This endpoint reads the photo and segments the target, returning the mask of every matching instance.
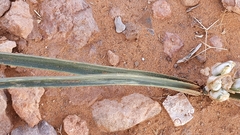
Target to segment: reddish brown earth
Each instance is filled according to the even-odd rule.
[[[40,56],[54,57],[64,59],[106,65],[111,65],[108,61],[107,54],[108,50],[111,50],[120,57],[120,61],[117,67],[157,72],[184,78],[188,79],[201,85],[205,84],[207,78],[199,73],[200,69],[207,67],[211,67],[214,63],[230,60],[238,61],[240,56],[239,47],[240,37],[240,15],[233,13],[224,13],[224,8],[220,0],[201,0],[199,7],[186,14],[187,7],[183,6],[179,0],[167,0],[171,6],[172,13],[171,17],[163,20],[159,20],[152,17],[152,4],[148,4],[146,0],[110,0],[86,0],[92,8],[94,17],[99,28],[99,32],[95,33],[84,47],[80,49],[75,49],[70,46],[58,42],[43,40],[37,42],[29,40],[28,46],[23,49],[22,53]],[[172,95],[177,92],[166,89],[147,87],[119,86],[107,86],[105,87],[88,87],[66,88],[46,88],[46,92],[41,99],[40,106],[40,111],[43,118],[57,129],[61,126],[64,118],[68,115],[76,114],[86,121],[91,135],[163,135],[174,134],[178,135],[205,134],[239,134],[240,130],[239,126],[240,122],[240,108],[234,103],[230,101],[222,102],[215,102],[205,96],[193,97],[195,96],[188,96],[189,100],[195,109],[194,117],[190,122],[183,126],[175,128],[164,108],[160,114],[127,130],[111,133],[106,133],[99,130],[91,115],[91,106],[95,101],[99,101],[103,99],[119,99],[124,96],[134,93],[140,93],[153,99],[161,104],[168,95]],[[218,19],[222,19],[222,23],[218,23],[209,31],[208,38],[217,35],[222,39],[223,45],[227,50],[219,52],[213,49],[207,51],[207,59],[205,63],[201,63],[197,59],[193,59],[176,67],[173,66],[177,60],[187,55],[190,50],[198,45],[204,39],[194,38],[194,32],[204,33],[204,31],[198,27],[199,25],[194,21],[192,17],[198,18],[206,27]],[[139,38],[135,41],[126,40],[124,34],[117,34],[115,31],[114,21],[109,14],[112,7],[118,7],[123,14],[122,19],[124,23],[130,22],[140,26],[139,34]],[[164,48],[162,43],[165,32],[169,32],[178,34],[185,44],[181,49],[170,58],[163,52]],[[53,72],[19,68],[15,69],[8,68],[5,72],[8,77],[13,76],[36,76],[43,75],[50,76],[59,74]],[[140,18],[148,12],[152,20],[152,27],[156,35],[151,35],[143,25],[139,21]],[[17,115],[10,106],[11,101],[6,112],[10,115],[15,128],[24,123]],[[90,51],[94,46],[96,49],[94,55],[90,55]],[[31,5],[31,10],[40,8],[36,5]],[[227,33],[221,34],[224,28]],[[63,129],[61,134],[66,135]],[[135,67],[135,62],[140,63]]]

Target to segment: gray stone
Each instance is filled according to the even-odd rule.
[[[90,7],[84,0],[53,0],[49,1],[47,0],[42,2],[41,7],[41,14],[43,19],[40,24],[40,28],[47,34],[49,40],[50,39],[56,39],[56,41],[62,42],[66,42],[66,40],[69,45],[75,46],[73,47],[79,48],[83,47],[87,42],[93,32],[98,31],[98,27],[93,17],[91,8]]]
[[[3,16],[3,15],[10,7],[10,3],[11,5],[10,0],[1,0],[0,5],[0,17]]]
[[[170,116],[175,126],[181,126],[185,124],[190,121],[193,117],[194,109],[188,100],[186,96],[182,93],[179,93],[173,96],[169,96],[164,100],[163,105],[166,110]]]
[[[11,94],[12,100],[12,105],[14,109],[19,116],[20,117],[27,122],[29,126],[33,127],[34,125],[38,124],[41,119],[42,121],[41,115],[39,109],[39,104],[41,96],[44,94],[44,88],[38,87],[34,88],[14,88],[8,89],[9,93]]]
[[[63,121],[64,125],[64,129],[67,134],[70,135],[88,135],[89,133],[89,129],[88,129],[86,121],[82,120],[81,118],[76,115],[68,115]]]
[[[25,2],[21,0],[13,2],[12,3],[10,10],[1,18],[0,23],[5,29],[11,33],[18,36],[25,38],[30,34],[33,28],[33,20],[29,10],[29,5]]]
[[[39,121],[39,124],[33,127],[30,127],[27,125],[16,128],[13,131],[12,129],[11,135],[57,135],[57,133],[53,127],[45,121],[41,121],[40,123]]]
[[[95,121],[99,127],[105,131],[112,132],[123,130],[125,130],[132,127],[137,124],[155,116],[160,113],[161,109],[161,107],[159,103],[141,94],[135,93],[130,95],[129,95],[122,98],[120,102],[113,100],[105,99],[101,101],[95,103],[92,107],[92,114]]]
[[[123,24],[123,23],[120,16],[116,16],[118,17],[115,17],[114,23],[116,28],[116,32],[118,33],[122,33],[126,28],[125,24]]]
[[[0,90],[0,135],[4,135],[8,134],[11,130],[13,126],[8,116],[7,115],[5,109],[6,111],[7,105],[7,98],[3,90]]]

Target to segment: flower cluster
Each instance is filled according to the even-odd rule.
[[[209,93],[209,96],[210,98],[221,102],[226,100],[229,99],[230,94],[228,93],[236,93],[240,92],[240,80],[238,70],[238,66],[235,62],[231,61],[229,61],[222,63],[218,63],[213,66],[211,70],[211,72],[212,76],[209,77],[207,81],[207,84],[205,88]]]

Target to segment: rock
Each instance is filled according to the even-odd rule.
[[[10,10],[1,18],[0,23],[1,25],[11,33],[18,36],[25,38],[30,34],[33,28],[33,20],[29,10],[29,5],[25,2],[21,0],[13,2],[12,3]]]
[[[179,93],[173,96],[169,96],[164,100],[163,105],[167,112],[170,116],[175,126],[180,126],[184,125],[188,122],[193,118],[194,109],[188,100],[186,96],[182,93]]]
[[[0,17],[3,16],[4,13],[9,9],[11,4],[10,1],[11,0],[2,0],[0,3]]]
[[[170,4],[165,0],[159,0],[155,2],[154,2],[152,6],[153,14],[153,16],[154,18],[163,20],[163,19],[171,17],[171,11]]]
[[[48,1],[43,1],[41,5],[41,15],[43,19],[41,23],[40,24],[40,28],[45,32],[48,37],[48,39],[56,39],[56,41],[62,42],[66,42],[66,40],[68,44],[73,46],[77,49],[81,48],[86,44],[88,40],[91,36],[93,32],[98,31],[98,27],[93,17],[91,8],[90,7],[84,0],[52,0],[50,1],[46,0]]]
[[[89,133],[89,129],[88,129],[86,121],[82,120],[76,115],[69,115],[63,120],[64,128],[65,132],[69,135],[88,135]]]
[[[231,11],[236,13],[239,14],[240,14],[240,0],[222,0],[223,5],[230,13]]]
[[[132,127],[137,124],[146,120],[147,119],[151,118],[160,113],[161,109],[161,107],[158,102],[154,101],[148,97],[146,97],[143,95],[136,93],[129,95],[122,98],[120,102],[113,100],[105,99],[101,101],[95,103],[92,107],[92,114],[95,121],[99,127],[100,128],[104,130],[109,132],[113,132],[123,130],[125,130]]]
[[[108,60],[111,65],[116,66],[119,62],[119,56],[114,53],[110,50],[109,49],[107,53],[108,57]]]
[[[126,26],[126,30],[122,33],[124,33],[127,40],[137,40],[139,37],[139,29],[135,24],[131,23],[127,23]]]
[[[119,33],[120,33],[124,31],[126,27],[124,23],[123,25],[123,23],[120,16],[116,16],[118,17],[115,17],[114,24],[115,22],[116,32]]]
[[[166,53],[171,59],[172,57],[172,55],[176,52],[182,47],[183,47],[183,42],[178,35],[173,33],[167,32],[166,31],[165,37],[163,42],[164,48],[164,53]]]
[[[218,36],[214,36],[209,39],[209,40],[212,45],[213,46],[218,48],[222,48],[223,46],[223,42],[222,44],[221,38],[218,37]],[[220,52],[221,50],[222,49],[217,49],[215,50]]]
[[[197,5],[200,1],[201,0],[181,0],[181,1],[184,6],[193,6]]]
[[[208,67],[205,68],[200,70],[200,73],[204,75],[205,76],[209,76],[210,72],[210,68]]]
[[[14,41],[10,41],[8,40],[4,37],[3,37],[1,38],[0,39],[0,52],[7,52],[11,53],[13,48],[17,47],[16,46],[16,43]]]
[[[33,127],[30,127],[27,125],[16,128],[13,131],[12,129],[11,135],[57,135],[57,133],[53,127],[45,121],[44,120],[42,121],[37,125]]]
[[[5,109],[6,111],[7,105],[7,98],[3,90],[0,90],[0,135],[4,135],[8,134],[11,130],[13,126],[8,116],[7,115]]]
[[[41,116],[39,109],[39,104],[41,96],[44,94],[44,88],[38,87],[34,88],[14,88],[8,89],[9,93],[11,94],[12,100],[12,105],[14,109],[19,116],[20,117],[27,122],[29,126],[33,127],[34,125],[38,124],[41,119],[42,119]]]

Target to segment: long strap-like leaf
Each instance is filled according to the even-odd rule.
[[[154,73],[153,72],[149,72],[137,70],[133,70],[121,68],[112,67],[85,63],[71,61],[65,60],[55,59],[46,57],[34,56],[22,54],[17,54],[0,52],[0,64],[9,65],[20,66],[22,67],[35,68],[65,72],[84,75],[82,74],[92,74],[113,73],[123,73],[140,75],[149,76],[153,76],[162,78],[166,78],[175,80],[188,82],[193,83],[185,79],[175,77],[167,75]]]
[[[67,87],[76,86],[87,86],[118,85],[123,85],[144,86],[148,86],[166,88],[192,95],[201,95],[201,93],[197,91],[194,91],[200,88],[196,85],[187,83],[180,81],[173,80],[162,78],[138,75],[124,74],[92,74],[94,75],[74,76],[68,76],[62,77],[64,76],[52,77],[18,77],[4,78],[0,79],[0,88],[19,87],[52,87],[56,86],[60,87],[69,86]]]

